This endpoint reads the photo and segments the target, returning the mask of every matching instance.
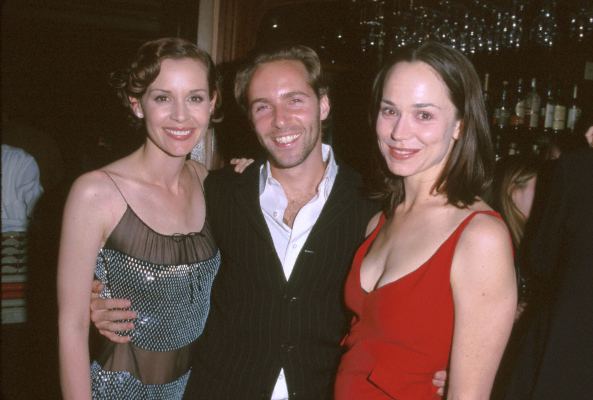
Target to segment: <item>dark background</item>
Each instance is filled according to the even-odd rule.
[[[132,151],[143,139],[128,125],[126,113],[108,84],[109,73],[123,67],[143,42],[163,36],[181,36],[196,41],[199,1],[123,0],[9,0],[2,3],[1,77],[2,81],[2,142],[23,148],[34,156],[39,164],[44,193],[36,208],[30,229],[27,299],[28,305],[28,322],[23,324],[2,325],[2,363],[1,398],[6,399],[60,399],[57,348],[56,261],[63,204],[72,180],[83,172],[99,167]]]

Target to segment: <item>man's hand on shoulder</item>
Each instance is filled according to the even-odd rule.
[[[234,158],[230,160],[230,164],[235,166],[234,167],[234,171],[238,173],[243,173],[247,167],[253,163],[254,161],[253,159],[243,158]]]
[[[92,287],[90,310],[90,315],[92,323],[101,334],[114,343],[126,343],[130,341],[130,336],[118,336],[115,332],[122,331],[131,330],[135,327],[133,322],[121,322],[127,320],[135,320],[136,316],[136,312],[128,310],[131,305],[130,301],[126,299],[103,299],[99,297],[102,288],[102,284],[98,280],[94,280]]]

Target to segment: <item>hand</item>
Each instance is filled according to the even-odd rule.
[[[234,158],[230,160],[230,164],[235,166],[234,170],[238,173],[243,173],[246,168],[251,164],[252,164],[254,160],[253,159],[243,158]]]
[[[435,373],[432,380],[432,384],[436,387],[438,388],[437,393],[440,397],[444,395],[444,390],[446,382],[447,374],[447,372],[443,370],[444,371],[439,371]]]
[[[90,309],[91,320],[99,333],[114,343],[126,343],[130,341],[130,336],[119,336],[114,332],[121,331],[130,330],[134,328],[134,322],[117,322],[123,320],[134,320],[137,314],[133,311],[127,310],[131,305],[130,301],[126,299],[103,299],[99,297],[101,291],[103,286],[99,280],[94,280],[92,286]]]

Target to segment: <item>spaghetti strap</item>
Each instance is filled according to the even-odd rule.
[[[201,190],[204,195],[204,188],[202,182],[200,178],[200,176],[196,168],[191,161],[190,163],[189,161],[189,165],[190,165],[192,170],[193,170],[195,174],[201,189]]]
[[[128,204],[127,200],[120,189],[115,180],[107,171],[103,170],[100,171],[104,173],[110,178],[116,188],[120,194],[127,206],[129,207],[129,202]]]
[[[377,223],[377,224],[369,236],[370,239],[374,241],[380,230],[384,224],[386,219],[385,214],[384,212],[381,212],[379,219],[379,220]]]
[[[499,213],[493,210],[476,210],[471,213],[463,220],[459,226],[460,227],[467,225],[476,215],[480,214],[484,214],[489,215],[502,220],[502,218]]]
[[[476,215],[483,214],[489,215],[499,219],[503,220],[499,213],[493,210],[477,210],[472,212],[464,218],[461,222],[449,237],[446,241],[452,240],[456,243],[459,238],[466,227]]]
[[[484,214],[493,216],[498,218],[502,218],[500,214],[497,211],[493,210],[477,210],[472,213],[473,214]]]

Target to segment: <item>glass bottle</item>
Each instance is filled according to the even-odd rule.
[[[566,101],[560,88],[557,88],[557,99],[554,108],[552,127],[552,129],[555,135],[562,133],[566,129],[566,124],[567,110]]]
[[[570,104],[568,108],[566,126],[567,130],[571,133],[574,133],[575,127],[579,119],[581,114],[581,110],[578,99],[578,85],[574,83],[572,91],[572,96]]]
[[[526,131],[524,127],[525,107],[525,97],[523,91],[523,78],[518,78],[514,94],[512,100],[512,106],[509,120],[508,137],[507,143],[515,143],[518,150],[523,153],[530,149],[530,141],[526,134]]]
[[[526,96],[524,104],[525,112],[525,125],[528,130],[532,132],[537,130],[538,126],[540,109],[541,98],[537,90],[537,78],[533,77],[531,80],[530,88],[530,92]]]
[[[497,105],[494,110],[493,117],[494,126],[500,130],[504,130],[508,125],[511,113],[510,108],[508,92],[508,81],[503,81],[499,99]]]
[[[510,118],[510,108],[508,92],[508,81],[503,81],[499,99],[493,113],[493,130],[494,142],[500,147],[500,154],[507,154],[507,149],[509,145],[509,138],[508,126]]]
[[[546,154],[552,145],[552,132],[553,116],[556,100],[554,86],[554,81],[549,80],[542,100],[541,107],[539,128],[535,132],[535,146],[537,151],[541,154]]]
[[[512,125],[524,125],[525,109],[525,97],[523,91],[523,78],[518,78],[514,96],[513,99],[513,105],[510,123]]]
[[[554,88],[552,83],[550,82],[546,90],[546,96],[544,102],[542,106],[543,112],[543,130],[546,135],[552,132],[553,119],[556,100],[554,94]]]
[[[484,74],[484,79],[482,89],[483,97],[486,110],[488,119],[488,121],[491,121],[493,117],[492,112],[492,108],[489,89],[489,84],[490,76],[489,72]]]

